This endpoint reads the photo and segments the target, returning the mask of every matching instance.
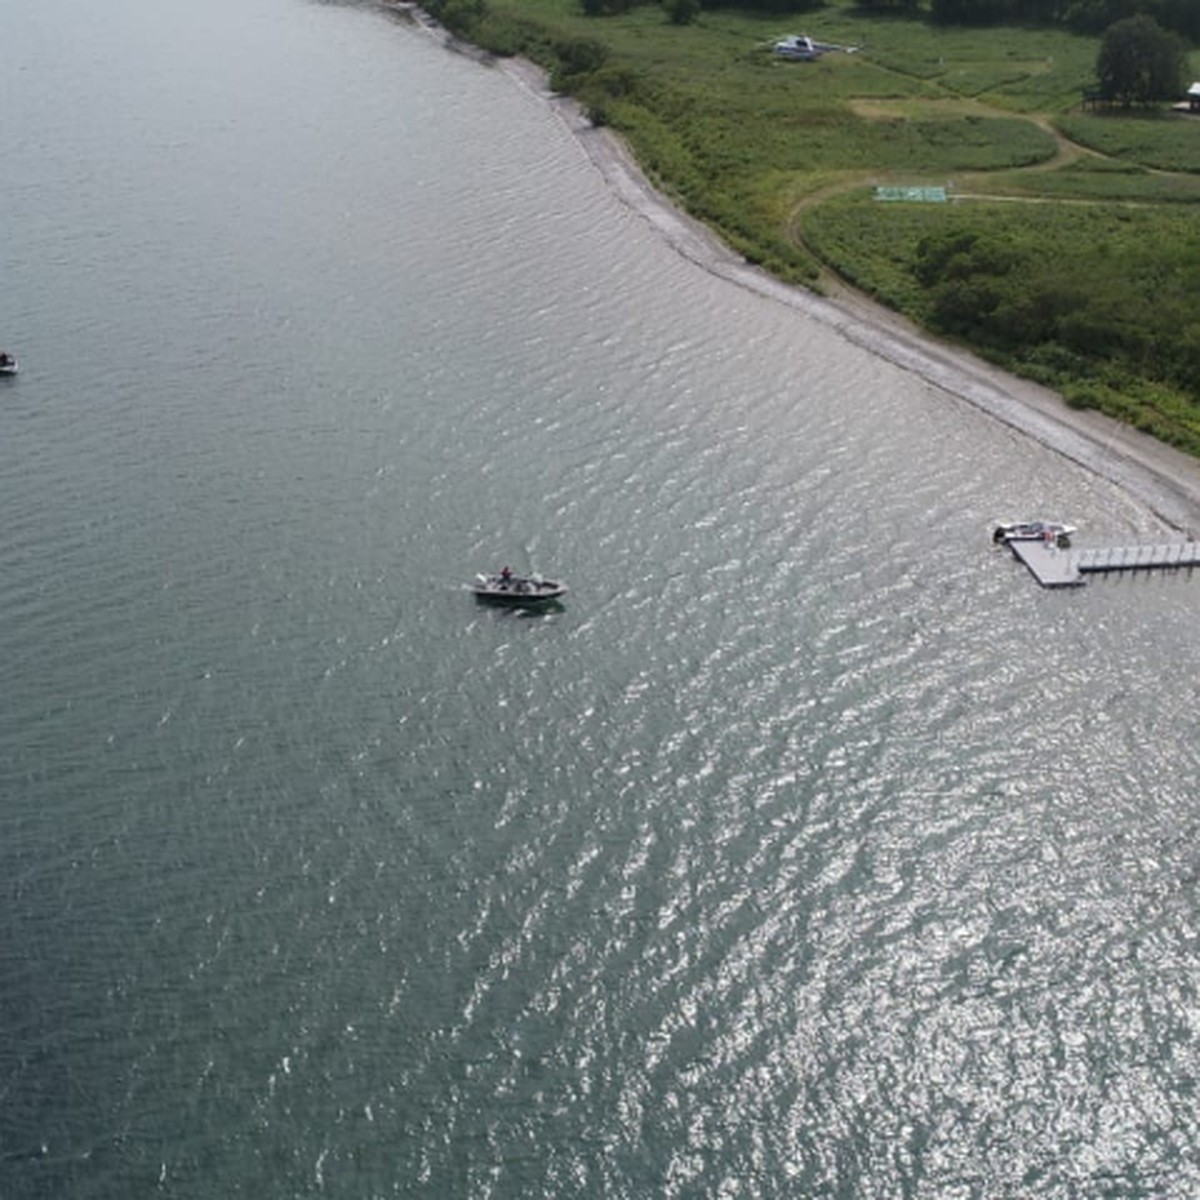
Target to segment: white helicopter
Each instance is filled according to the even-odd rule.
[[[777,56],[792,61],[814,61],[827,52],[855,53],[860,47],[817,42],[807,35],[801,34],[790,34],[773,43],[773,53]]]

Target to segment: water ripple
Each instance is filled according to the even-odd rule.
[[[1196,895],[1194,582],[1180,576],[1044,594],[985,536],[988,519],[1033,508],[1136,540],[1155,520],[1125,496],[788,310],[715,280],[674,254],[606,192],[572,138],[535,96],[370,10],[263,0],[188,11],[176,28],[77,6],[78,35],[64,47],[35,5],[18,55],[43,47],[4,185],[18,223],[6,292],[28,370],[0,405],[0,599],[6,691],[0,721],[5,1046],[0,1052],[0,1193],[16,1197],[160,1190],[409,1196],[1191,1196],[1196,1190]],[[476,606],[462,582],[502,561],[567,577],[568,601],[539,615]],[[180,69],[204,46],[201,89],[179,110],[161,72]],[[136,137],[96,136],[136,114]],[[152,31],[163,55],[131,52]]]

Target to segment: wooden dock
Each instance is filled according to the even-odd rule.
[[[1104,548],[1065,549],[1044,540],[1015,540],[1008,543],[1015,557],[1023,562],[1041,585],[1049,588],[1082,586],[1089,574],[1189,569],[1200,566],[1200,543],[1186,542]]]
[[[1086,582],[1077,565],[1077,553],[1071,550],[1058,547],[1056,543],[1040,540],[1012,540],[1007,543],[1014,556],[1026,565],[1041,586],[1051,588],[1081,586]]]
[[[1192,568],[1200,565],[1200,544],[1193,542],[1182,542],[1153,545],[1084,549],[1076,553],[1077,567],[1082,574],[1118,571],[1161,570]]]

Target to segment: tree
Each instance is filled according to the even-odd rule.
[[[699,17],[701,10],[700,0],[665,0],[664,6],[669,20],[672,24],[681,25],[688,25],[692,23]]]
[[[1081,33],[1099,35],[1107,28],[1118,21],[1137,15],[1142,8],[1137,0],[1071,0],[1066,11],[1065,22],[1069,28]]]
[[[1108,28],[1103,36],[1096,66],[1101,95],[1107,100],[1115,100],[1127,107],[1135,103],[1143,104],[1175,99],[1182,95],[1187,64],[1186,47],[1178,36],[1161,28],[1153,18],[1141,14],[1117,22]]]
[[[964,25],[983,26],[999,24],[1008,18],[1016,15],[1017,5],[1009,0],[930,0],[930,16],[934,23],[942,25]]]
[[[448,30],[462,37],[469,39],[473,36],[479,24],[488,14],[487,0],[431,0],[425,6],[428,12]]]
[[[620,15],[628,12],[630,5],[630,0],[582,0],[582,7],[585,15],[595,17]]]
[[[573,38],[560,40],[554,44],[554,50],[561,72],[566,75],[586,75],[598,70],[606,64],[609,51],[605,44],[593,38]]]
[[[1200,42],[1200,6],[1193,0],[1161,0],[1157,12],[1157,18],[1164,27],[1195,43]]]

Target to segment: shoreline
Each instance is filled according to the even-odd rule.
[[[670,247],[710,274],[773,300],[826,325],[848,341],[913,374],[1113,484],[1144,504],[1162,524],[1191,538],[1200,530],[1200,461],[1096,410],[1072,410],[1057,392],[994,367],[967,350],[941,341],[874,300],[843,285],[828,297],[782,282],[730,250],[710,229],[672,204],[647,178],[622,139],[610,129],[594,127],[575,100],[549,90],[547,72],[528,59],[495,57],[453,37],[419,8],[405,4],[421,28],[444,39],[447,47],[500,69],[517,84],[542,100],[559,117],[620,202],[649,223]]]

